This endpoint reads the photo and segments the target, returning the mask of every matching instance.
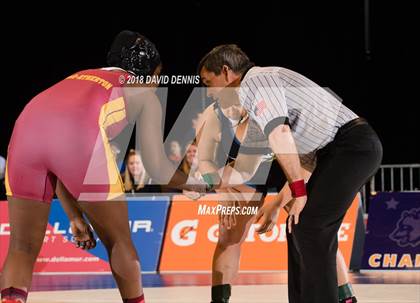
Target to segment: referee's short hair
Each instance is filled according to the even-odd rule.
[[[250,60],[247,55],[235,44],[226,44],[224,45],[216,46],[202,58],[198,66],[198,72],[199,74],[204,66],[208,71],[213,72],[217,75],[221,73],[223,65],[226,65],[236,73],[241,74],[248,70],[251,67],[255,65]]]

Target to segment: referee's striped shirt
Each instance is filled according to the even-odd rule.
[[[326,89],[321,87],[312,81],[298,73],[285,68],[277,67],[253,67],[244,76],[239,89],[239,98],[241,103],[247,111],[250,117],[259,126],[260,132],[250,127],[243,144],[251,146],[255,145],[268,144],[267,137],[274,128],[281,124],[289,124],[299,155],[313,154],[333,140],[335,135],[340,127],[349,121],[358,117],[355,113],[343,105],[341,101]]]

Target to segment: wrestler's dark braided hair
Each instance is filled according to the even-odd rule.
[[[111,66],[116,66],[140,76],[145,76],[153,74],[157,66],[161,64],[161,59],[158,51],[155,45],[148,39],[138,33],[127,31],[123,31],[118,34],[114,41],[108,54],[108,64]]]

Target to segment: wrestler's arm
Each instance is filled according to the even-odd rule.
[[[215,161],[217,145],[218,144],[216,138],[220,133],[220,125],[212,107],[210,105],[203,113],[198,121],[196,129],[196,133],[198,152],[199,166],[199,170],[202,175],[215,173],[218,171],[218,167]]]
[[[161,127],[162,123],[162,109],[158,98],[152,89],[144,92],[140,95],[129,97],[127,102],[130,109],[136,110],[136,138],[140,144],[142,158],[146,170],[153,180],[162,185],[167,185],[181,189],[193,190],[197,190],[197,186],[193,184],[187,185],[188,176],[176,168],[167,157],[164,149],[163,140],[163,136]]]
[[[229,165],[219,169],[215,161],[217,145],[218,144],[217,137],[221,134],[220,123],[214,111],[213,106],[209,106],[202,114],[196,130],[196,137],[198,141],[199,170],[202,175],[217,173],[220,178],[218,183],[217,188],[225,188],[236,185],[245,183],[247,181],[254,175],[261,161],[261,155],[250,155],[239,153],[233,167]]]
[[[93,235],[93,233],[89,225],[83,216],[83,213],[76,200],[68,191],[65,187],[60,180],[57,180],[56,193],[62,207],[70,221],[70,225],[76,246],[85,249],[93,249],[96,245],[96,241]]]
[[[78,205],[76,200],[75,199],[68,191],[61,182],[60,180],[57,180],[56,191],[56,193],[62,207],[70,221],[79,218],[83,219],[83,213],[81,209]]]
[[[231,183],[241,181],[240,183],[244,183],[248,181],[253,177],[262,161],[262,155],[258,155],[239,153],[235,161],[232,174],[235,177],[235,173],[239,173],[241,179],[237,179],[231,178]],[[228,173],[230,172],[225,172]]]

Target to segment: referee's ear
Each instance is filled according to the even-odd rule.
[[[228,79],[229,81],[229,71],[231,70],[228,66],[224,64],[222,67],[221,72],[221,73],[226,81],[229,82]]]
[[[240,75],[236,74],[229,66],[224,64],[221,69],[221,75],[222,75],[224,80],[228,83],[228,86],[240,77]]]

